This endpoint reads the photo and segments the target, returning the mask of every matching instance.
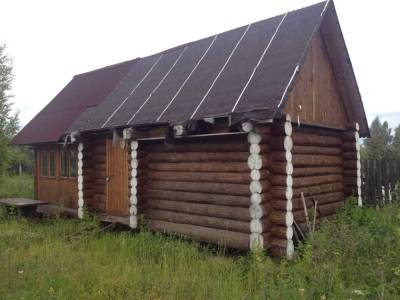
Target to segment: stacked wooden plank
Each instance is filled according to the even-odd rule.
[[[176,140],[173,146],[165,146],[162,141],[150,144],[146,147],[148,164],[147,181],[146,217],[151,230],[178,234],[190,237],[197,240],[204,241],[239,249],[248,249],[251,235],[250,223],[252,218],[249,212],[251,191],[249,187],[252,181],[248,164],[249,154],[249,145],[246,140],[246,135],[217,138]],[[265,184],[260,180],[261,187]],[[260,185],[254,188],[260,189]],[[262,212],[253,212],[259,214]]]
[[[361,168],[360,153],[359,132],[359,127],[358,123],[354,123],[348,125],[345,132],[343,134],[343,158],[344,162],[343,165],[344,169],[343,173],[344,177],[345,193],[347,197],[353,195],[357,197],[359,206],[362,206],[361,192]]]
[[[273,255],[288,255],[288,249],[292,247],[289,238],[293,237],[293,230],[288,226],[295,223],[304,229],[305,216],[303,203],[301,195],[303,193],[305,202],[308,209],[313,208],[317,201],[317,217],[326,217],[334,214],[343,203],[344,198],[343,179],[342,132],[329,129],[313,128],[304,126],[300,127],[293,126],[293,132],[289,140],[289,130],[282,131],[282,123],[274,125],[273,132],[274,136],[271,145],[273,150],[271,154],[273,160],[272,173],[273,199],[272,203],[274,211],[270,218],[273,225],[272,232]]]

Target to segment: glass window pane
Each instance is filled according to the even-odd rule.
[[[78,162],[77,156],[77,152],[75,150],[71,150],[70,153],[69,161],[70,177],[76,177],[77,175],[77,160]]]
[[[42,151],[41,154],[41,175],[44,176],[48,176],[48,153],[44,151]]]
[[[67,152],[65,151],[61,151],[61,160],[60,158],[61,164],[61,176],[64,177],[68,177],[67,162]]]
[[[55,177],[55,151],[54,153],[53,151],[49,153],[49,176],[54,177]]]

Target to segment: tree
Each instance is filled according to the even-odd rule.
[[[18,131],[19,125],[18,113],[12,113],[12,95],[10,94],[12,82],[14,78],[12,65],[12,61],[5,52],[5,45],[0,45],[0,176],[4,174],[9,165],[13,149],[8,146],[11,139],[16,133]]]
[[[393,157],[392,148],[391,143],[392,145],[393,138],[392,133],[387,121],[381,123],[379,117],[376,117],[371,124],[370,131],[371,137],[365,140],[364,145],[369,159],[387,159]]]
[[[400,125],[395,129],[395,133],[393,138],[392,147],[392,152],[395,159],[400,160]]]

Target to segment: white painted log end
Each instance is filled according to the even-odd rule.
[[[292,225],[291,227],[287,227],[286,232],[286,236],[287,240],[292,240],[293,238],[293,234],[294,234]]]
[[[292,162],[287,162],[286,167],[286,171],[287,175],[291,175],[293,174],[294,168]]]
[[[293,204],[292,200],[287,200],[286,203],[286,211],[291,212],[293,209]]]
[[[135,207],[138,203],[138,199],[137,196],[132,194],[130,197],[130,203],[133,207],[135,204]]]
[[[84,191],[80,190],[78,192],[78,199],[83,199],[83,192]]]
[[[248,160],[248,167],[252,170],[258,170],[262,168],[262,160],[260,156],[261,155],[255,154],[250,154]]]
[[[254,181],[259,181],[261,177],[261,174],[259,170],[251,170],[250,174],[250,178]]]
[[[260,234],[254,233],[250,235],[250,249],[252,250],[263,249],[264,245],[263,238]]]
[[[260,148],[259,144],[251,144],[249,150],[251,155],[252,154],[259,154],[261,151],[261,146]]]
[[[83,153],[82,152],[78,152],[77,158],[80,160],[84,159],[83,158]]]
[[[263,232],[263,228],[262,223],[259,219],[253,219],[252,221],[251,219],[250,225],[250,229],[251,233],[256,233],[261,234]]]
[[[129,219],[129,224],[130,228],[135,229],[136,229],[138,224],[137,220],[137,216],[130,216]]]
[[[136,177],[132,177],[130,181],[130,183],[131,187],[137,187],[138,182]]]
[[[136,150],[132,150],[131,153],[131,157],[132,159],[136,159],[137,157],[137,151]]]
[[[137,169],[136,168],[132,168],[131,171],[131,177],[136,177],[137,175]]]
[[[262,138],[260,134],[253,132],[249,132],[247,136],[248,143],[251,144],[259,144],[261,142]]]
[[[249,189],[252,194],[257,193],[261,194],[262,192],[262,188],[261,183],[257,180],[253,180],[250,184],[250,185]]]
[[[286,114],[285,117],[286,122],[292,122],[292,119],[290,115],[288,114]]]
[[[253,193],[250,198],[251,205],[252,204],[260,204],[262,202],[262,198],[260,194],[256,193]]]
[[[292,175],[287,175],[286,180],[286,186],[289,187],[293,187],[293,179]]]
[[[82,160],[78,160],[78,165],[77,163],[78,169],[82,169],[83,167],[83,161]]]
[[[135,205],[131,205],[130,208],[130,215],[132,216],[136,216],[138,211],[136,206]]]
[[[254,128],[254,126],[252,122],[246,121],[247,122],[242,122],[241,126],[242,130],[242,131],[247,133],[252,131]]]
[[[252,219],[260,219],[264,216],[264,212],[263,207],[259,204],[251,204],[249,208],[249,212]]]
[[[138,148],[138,142],[136,141],[131,141],[131,150],[137,150]]]
[[[79,207],[78,210],[78,217],[79,219],[83,219],[84,217],[84,211],[82,207]]]
[[[79,143],[78,146],[78,151],[81,152],[83,151],[84,147],[83,143]]]
[[[361,207],[363,206],[363,203],[362,198],[359,194],[358,199],[358,206]]]
[[[295,254],[293,240],[288,240],[287,242],[286,253],[286,257],[288,260],[292,260],[294,257],[294,252]]]
[[[292,123],[290,122],[285,122],[284,127],[285,135],[287,136],[291,136],[293,132],[293,130]]]
[[[284,141],[284,149],[287,151],[291,151],[293,148],[293,141],[292,137],[288,136],[285,136]]]
[[[132,158],[131,161],[131,168],[133,169],[137,169],[138,165],[138,160],[136,158]]]
[[[293,188],[291,187],[286,187],[285,192],[285,196],[287,200],[292,200],[293,196]]]
[[[287,227],[291,227],[293,224],[294,220],[293,213],[290,211],[288,211],[285,216],[285,223]]]
[[[84,206],[84,202],[82,198],[81,198],[79,199],[78,200],[78,207],[81,208]]]

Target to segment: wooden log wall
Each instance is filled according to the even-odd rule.
[[[129,215],[130,213],[129,223],[130,227],[134,229],[138,227],[138,220],[137,218],[138,214],[142,214],[145,212],[146,204],[146,194],[147,172],[147,153],[144,147],[141,142],[140,145],[138,141],[132,140],[128,148],[128,152],[129,174],[128,178],[129,182],[129,190],[130,208]]]
[[[357,197],[359,206],[362,206],[362,200],[361,196],[362,192],[361,169],[360,152],[359,131],[359,127],[358,123],[354,123],[348,125],[345,132],[343,134],[343,158],[344,162],[343,165],[344,171],[343,171],[345,191],[345,196],[353,196]]]
[[[150,142],[143,148],[147,155],[147,164],[146,205],[145,216],[151,230],[183,235],[197,240],[204,241],[239,249],[249,249],[250,240],[260,241],[263,233],[268,230],[268,218],[265,217],[268,210],[266,203],[269,197],[267,193],[269,184],[267,171],[264,165],[267,161],[266,157],[268,149],[265,138],[253,132],[250,145],[247,141],[247,134],[218,137],[177,139],[173,146],[166,146],[162,141]],[[253,192],[253,201],[249,200]]]
[[[273,213],[270,218],[272,225],[272,242],[271,254],[281,256],[285,255],[290,258],[292,247],[291,239],[295,231],[288,226],[292,223],[293,227],[298,226],[307,232],[305,224],[305,214],[301,194],[304,194],[306,205],[311,214],[315,202],[317,202],[317,219],[335,214],[337,210],[343,203],[345,197],[344,190],[343,163],[344,159],[343,150],[343,131],[330,129],[292,125],[292,131],[284,127],[288,122],[278,122],[273,125],[273,136],[271,140],[271,156],[273,161],[271,170],[272,198]]]
[[[98,139],[90,141],[83,142],[84,146],[83,153],[83,193],[85,205],[89,210],[104,213],[106,212],[107,186],[106,183],[106,139]]]

